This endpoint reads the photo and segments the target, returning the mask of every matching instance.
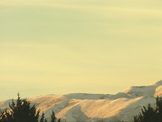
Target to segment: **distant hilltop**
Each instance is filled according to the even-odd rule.
[[[57,118],[61,118],[61,122],[73,122],[84,121],[88,122],[109,121],[133,121],[133,116],[137,115],[141,110],[142,107],[147,105],[149,102],[154,108],[155,104],[155,97],[160,96],[158,97],[162,97],[162,80],[147,86],[133,86],[129,88],[114,95],[106,94],[95,94],[81,93],[77,93],[62,95],[50,95],[40,96],[28,99],[31,103],[36,105],[37,109],[39,109],[45,113],[45,118],[50,118],[51,110],[53,109],[55,113]],[[9,102],[11,102],[11,100],[6,100],[4,101],[0,101],[0,109],[4,110],[4,109],[8,107]]]

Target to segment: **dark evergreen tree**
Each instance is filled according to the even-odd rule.
[[[38,122],[39,114],[40,111],[38,111],[40,110],[36,111],[36,108],[34,104],[31,108],[30,103],[30,102],[25,99],[20,99],[20,95],[18,93],[18,98],[16,102],[16,104],[12,99],[12,103],[11,104],[9,103],[10,110],[8,110],[6,109],[5,111],[1,112],[0,118],[0,122]]]
[[[60,119],[57,121],[60,122],[62,120]]]
[[[43,122],[47,122],[47,121],[44,116],[44,113],[42,113],[42,115],[40,119],[40,121],[39,120],[39,116],[40,110],[36,110],[36,108],[34,104],[31,108],[30,103],[30,102],[25,99],[20,99],[20,95],[18,93],[18,98],[15,104],[14,100],[13,99],[11,104],[9,103],[10,110],[9,108],[9,110],[5,109],[4,111],[0,112],[1,113],[0,116],[0,122]],[[51,121],[52,122],[56,122],[56,119],[55,114],[52,110]],[[60,122],[60,120],[58,121]]]
[[[143,107],[144,108],[140,110],[142,111],[138,114],[140,115],[134,116],[134,122],[162,122],[162,98],[157,97],[156,100],[156,108],[155,109],[151,107],[151,106],[149,103],[147,109],[144,105]]]
[[[51,122],[56,122],[56,119],[54,111],[52,111],[51,120]]]
[[[158,97],[156,99],[156,111],[157,115],[156,113],[156,119],[158,122],[162,122],[162,98]]]
[[[40,120],[40,122],[44,122],[45,117],[44,119],[44,114],[43,112]]]

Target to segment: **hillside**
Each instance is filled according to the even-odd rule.
[[[55,113],[57,118],[61,118],[61,122],[66,121],[64,120],[71,122],[85,121],[89,122],[94,121],[92,122],[100,121],[104,122],[109,121],[133,121],[133,116],[138,114],[142,107],[143,106],[147,106],[148,103],[151,103],[152,106],[155,106],[155,98],[158,94],[158,96],[162,96],[162,80],[147,86],[133,86],[129,88],[114,95],[106,94],[96,94],[78,93],[62,95],[50,95],[40,96],[28,99],[31,103],[36,105],[37,108],[44,112],[46,117],[49,118],[51,113],[51,110],[54,110]],[[10,100],[6,100],[4,101],[0,101],[0,107],[2,110],[8,107],[8,103],[12,101]]]

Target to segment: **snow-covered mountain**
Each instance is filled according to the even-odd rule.
[[[61,118],[61,122],[76,122],[80,121],[85,122],[100,122],[115,121],[119,122],[126,121],[133,121],[133,116],[137,115],[141,110],[142,106],[147,106],[149,102],[154,108],[156,102],[155,97],[159,96],[162,97],[162,80],[147,86],[133,86],[119,93],[114,95],[106,94],[94,94],[78,93],[62,95],[52,95],[40,96],[28,99],[33,104],[35,104],[38,109],[45,113],[45,117],[49,119],[52,109],[55,113],[57,118]],[[5,101],[1,101],[0,104],[0,108],[3,109],[7,107],[8,107],[8,103],[12,101],[11,100],[7,100]]]

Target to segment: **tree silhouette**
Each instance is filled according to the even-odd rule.
[[[9,110],[5,109],[2,113],[1,111],[0,118],[0,122],[39,122],[38,119],[39,121],[39,116],[40,110],[36,110],[36,109],[35,105],[31,106],[30,107],[30,102],[25,99],[20,99],[20,95],[18,93],[18,98],[16,102],[16,104],[12,99],[12,103],[11,104],[9,103],[10,110],[9,108]],[[56,118],[54,113],[52,110],[51,121],[54,122],[55,122]],[[44,113],[42,113],[42,115],[40,119],[40,122],[47,122],[47,121],[44,117]]]
[[[44,114],[43,112],[40,120],[40,122],[44,122],[45,117],[44,119]]]
[[[54,111],[52,111],[51,120],[51,122],[56,122],[56,119]]]
[[[162,98],[158,97],[156,99],[156,108],[155,109],[151,107],[151,106],[149,103],[147,109],[144,105],[143,107],[144,108],[140,110],[142,111],[138,114],[140,115],[134,116],[134,122],[162,122]]]
[[[34,104],[31,108],[30,106],[30,102],[25,99],[20,99],[20,95],[18,93],[18,98],[16,102],[16,104],[12,99],[12,103],[11,104],[9,103],[10,110],[7,110],[7,109],[3,112],[2,113],[0,116],[0,122],[37,122],[39,117],[39,111],[40,113],[39,109],[37,112],[36,109],[35,105]]]

